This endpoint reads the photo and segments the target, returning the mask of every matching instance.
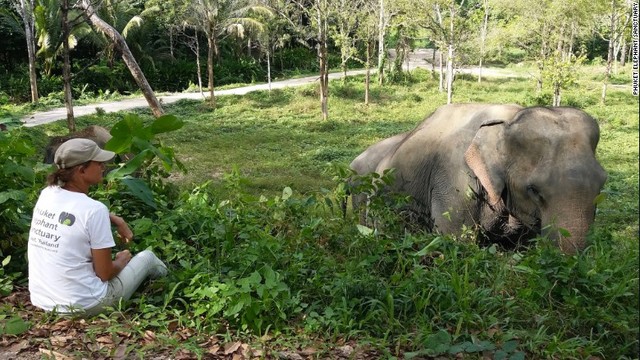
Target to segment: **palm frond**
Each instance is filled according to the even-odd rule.
[[[25,33],[22,21],[17,14],[5,8],[0,8],[0,20],[2,23],[0,28],[4,28],[8,32],[23,35],[23,37]]]
[[[125,26],[122,32],[122,36],[126,39],[130,31],[140,28],[144,20],[143,20],[141,16],[136,15],[129,20]]]

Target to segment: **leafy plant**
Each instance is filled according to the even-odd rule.
[[[5,314],[0,314],[0,335],[18,335],[23,333],[27,331],[31,326],[30,322],[24,321],[19,315],[13,315],[9,316]]]
[[[36,150],[30,145],[30,141],[19,128],[7,131],[0,131],[0,235],[3,235],[0,239],[0,254],[7,250],[14,251],[21,248],[25,242],[31,217],[31,213],[38,189],[42,186],[46,167],[41,165],[37,167],[32,158]]]
[[[107,182],[120,181],[125,185],[129,194],[136,197],[152,208],[156,208],[152,192],[147,184],[156,179],[154,175],[167,174],[175,165],[184,170],[182,164],[176,159],[172,148],[163,146],[160,142],[154,141],[155,135],[180,129],[184,123],[172,115],[165,115],[156,119],[150,124],[145,126],[142,120],[136,114],[128,114],[122,120],[115,124],[111,130],[112,139],[104,147],[121,155],[132,156],[129,160],[118,168],[108,173],[106,177]],[[147,182],[131,175],[137,172],[146,177]],[[159,159],[159,164],[155,160]]]
[[[5,296],[9,295],[13,289],[13,282],[17,276],[14,274],[8,274],[6,268],[9,263],[11,259],[11,254],[3,259],[1,264],[0,271],[0,295]]]

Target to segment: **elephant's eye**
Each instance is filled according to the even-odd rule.
[[[527,188],[526,188],[529,195],[538,200],[542,200],[542,197],[538,189],[533,185],[528,185]]]

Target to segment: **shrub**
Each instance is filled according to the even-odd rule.
[[[237,59],[223,59],[215,65],[215,70],[214,74],[217,85],[223,85],[237,83],[253,83],[257,81],[266,81],[267,76],[266,69],[263,69],[259,62],[253,58],[241,58]]]
[[[29,140],[20,128],[7,131],[0,131],[0,233],[2,237],[0,241],[0,258],[4,254],[9,254],[25,248],[32,210],[40,189],[43,185],[48,166],[41,165],[37,166],[34,160],[35,151]]]
[[[197,70],[195,61],[183,59],[178,59],[170,61],[157,61],[155,67],[146,69],[145,72],[153,88],[159,91],[183,91],[188,88],[190,83],[197,82]],[[203,80],[206,85],[206,62],[202,70]]]

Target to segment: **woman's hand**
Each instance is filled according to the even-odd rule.
[[[124,219],[110,212],[110,219],[111,223],[115,225],[119,237],[123,240],[126,245],[133,239],[133,234]]]
[[[117,253],[114,260],[111,259],[111,248],[107,248],[103,249],[91,249],[95,274],[103,281],[108,281],[114,278],[128,264],[132,257],[131,253],[127,250],[124,250]]]
[[[128,251],[130,250],[124,250],[117,253],[116,252],[114,263],[121,269],[123,268],[128,264],[132,257],[132,254]]]

